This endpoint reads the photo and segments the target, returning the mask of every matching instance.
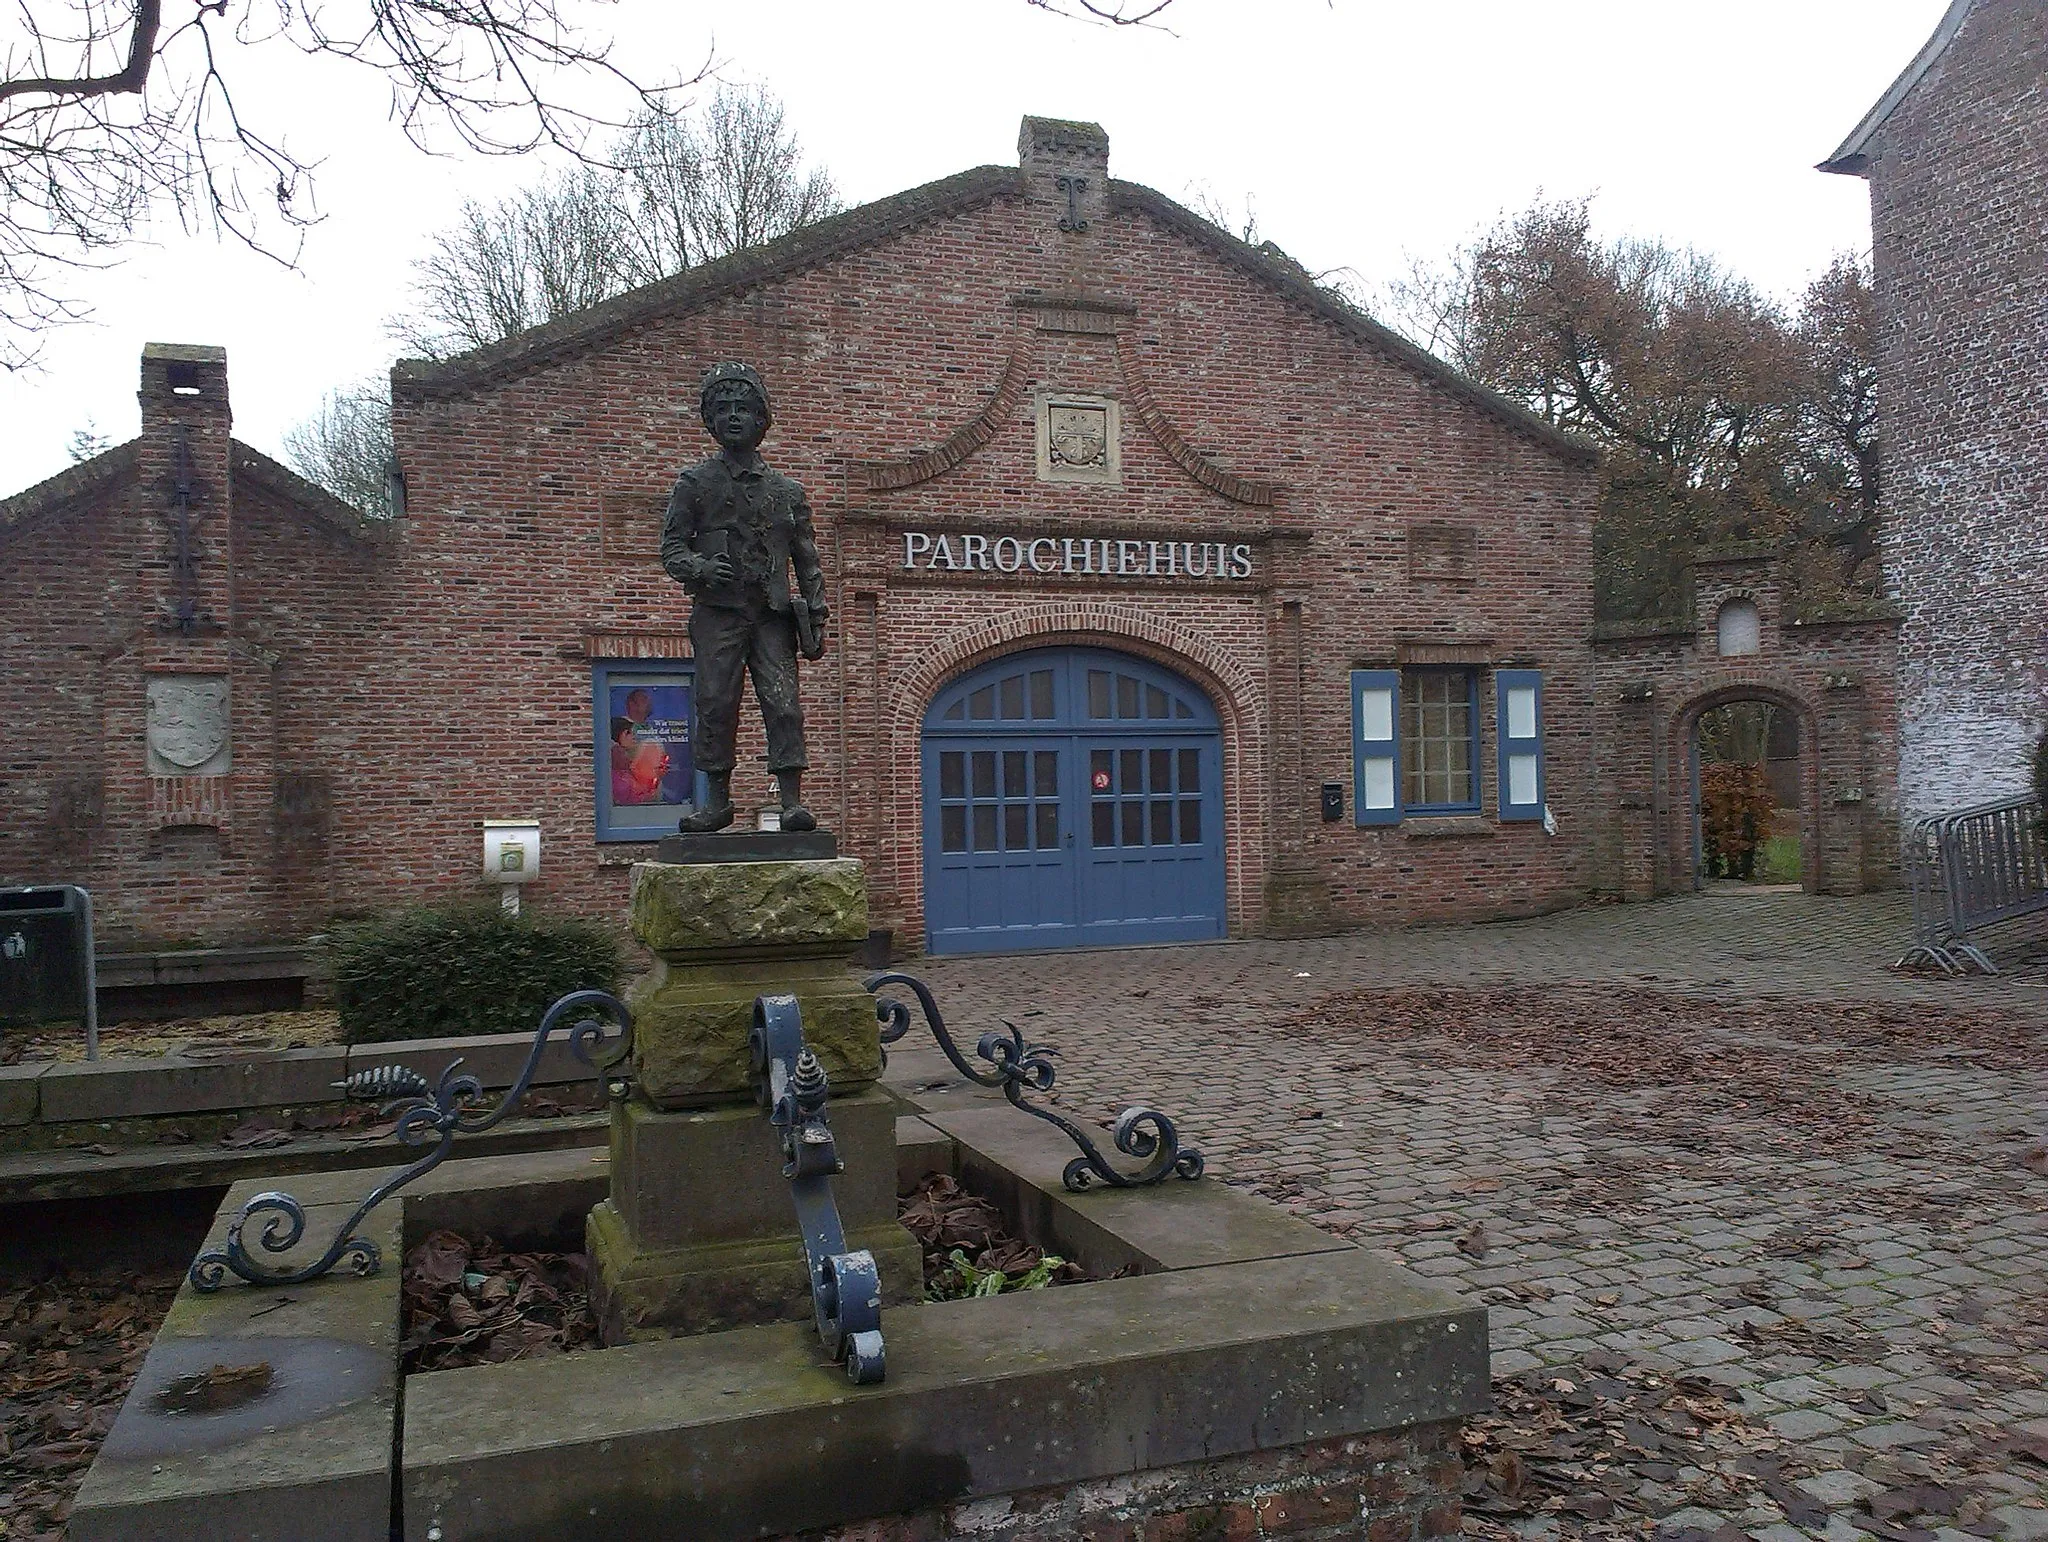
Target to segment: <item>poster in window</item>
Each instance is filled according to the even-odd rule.
[[[695,778],[689,743],[693,708],[691,688],[687,681],[642,679],[607,681],[610,802],[616,814],[637,808],[678,809],[693,804]]]

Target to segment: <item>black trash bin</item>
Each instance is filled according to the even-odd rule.
[[[0,1031],[11,1025],[73,1020],[84,1025],[88,1059],[97,1059],[96,963],[94,953],[91,898],[86,890],[74,884],[0,888]]]

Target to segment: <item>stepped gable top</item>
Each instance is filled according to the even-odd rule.
[[[1867,171],[1872,141],[1908,95],[1948,49],[1974,7],[1976,0],[1953,0],[1925,45],[1830,157],[1816,166],[1821,172],[1861,176]]]
[[[0,502],[0,540],[47,516],[119,487],[134,476],[139,462],[139,438],[111,448]],[[388,522],[372,518],[268,456],[239,440],[230,440],[233,472],[303,513],[360,540],[375,542],[389,538]]]
[[[444,360],[400,360],[392,370],[393,399],[428,400],[483,391],[607,341],[639,325],[736,296],[1001,198],[1023,196],[1023,172],[1019,167],[983,166],[857,207],[769,242],[685,271],[481,349]],[[1475,381],[1316,284],[1306,270],[1270,242],[1254,248],[1151,187],[1111,179],[1106,186],[1112,209],[1142,212],[1380,353],[1568,461],[1591,465],[1599,460],[1599,449]],[[1096,124],[1025,117],[1020,135],[1021,154],[1037,145],[1107,155],[1107,134]]]

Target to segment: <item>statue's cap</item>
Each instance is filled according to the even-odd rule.
[[[752,367],[738,361],[726,361],[715,364],[704,376],[700,394],[700,406],[707,407],[714,391],[721,386],[733,383],[745,384],[756,393],[765,412],[769,406],[769,397],[764,383],[759,375]]]

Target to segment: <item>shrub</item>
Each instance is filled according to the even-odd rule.
[[[1715,761],[1700,767],[1700,801],[1702,848],[1710,875],[1749,880],[1753,875],[1761,837],[1767,834],[1776,803],[1764,766]]]
[[[335,928],[329,945],[342,1035],[350,1044],[532,1030],[553,1000],[580,988],[615,990],[622,969],[618,937],[606,928],[577,918],[508,916],[495,905],[464,904],[407,908]]]

